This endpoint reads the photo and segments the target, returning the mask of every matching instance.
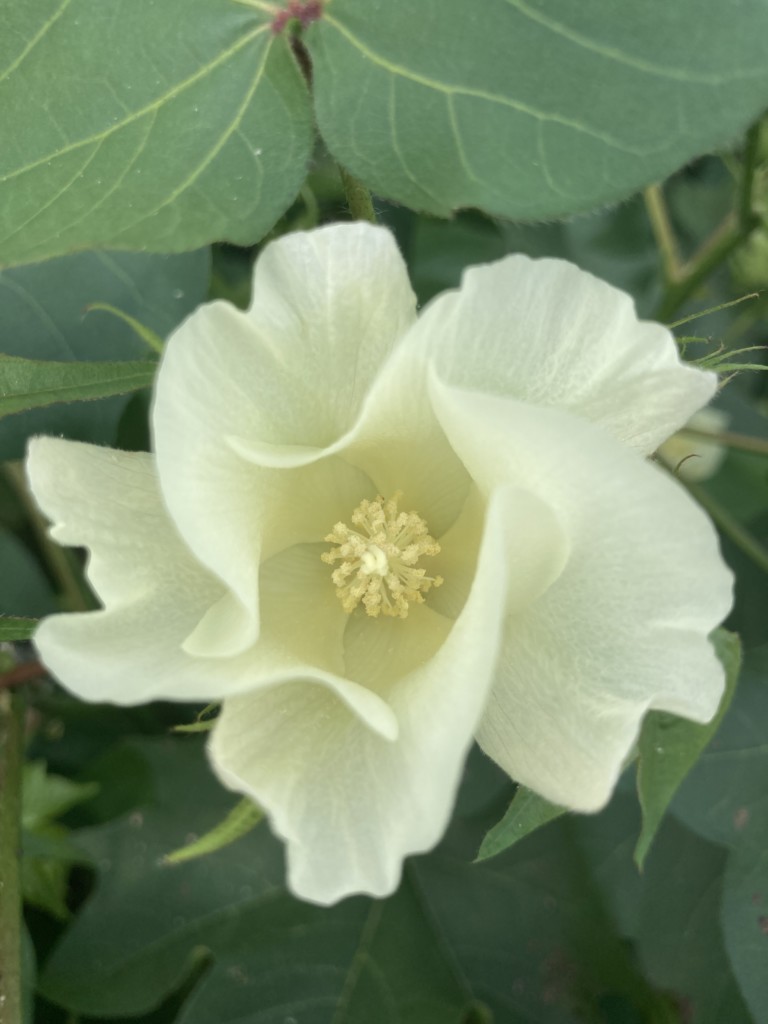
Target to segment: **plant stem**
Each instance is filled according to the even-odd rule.
[[[339,170],[344,191],[350,213],[355,220],[366,220],[375,224],[377,220],[369,190],[343,167],[339,165]]]
[[[745,235],[750,233],[754,225],[753,194],[754,179],[757,163],[760,122],[753,124],[747,133],[743,157],[742,173],[739,189],[738,214],[740,226]]]
[[[730,213],[689,262],[683,266],[681,279],[670,284],[655,314],[656,320],[667,321],[674,313],[698,288],[709,275],[744,241],[747,236],[734,214]]]
[[[646,203],[665,269],[667,288],[655,315],[660,321],[667,321],[684,302],[693,295],[706,278],[736,249],[746,241],[759,222],[753,208],[753,190],[757,157],[758,125],[753,125],[747,134],[742,161],[742,171],[738,189],[735,211],[728,215],[690,260],[675,267],[670,261],[669,249],[671,232],[663,205],[660,214],[653,204],[657,200],[662,201],[660,193],[649,198],[648,193],[659,186],[652,186],[646,190]],[[667,271],[670,267],[677,272],[677,277]]]
[[[682,481],[688,490],[709,514],[722,532],[726,536],[763,571],[768,573],[768,551],[731,513],[728,509],[715,499],[702,487],[694,483]]]
[[[22,1024],[21,993],[21,897],[19,867],[20,855],[21,787],[23,751],[23,713],[20,695],[9,691],[0,692],[0,1007],[3,1024]]]
[[[665,280],[669,284],[680,280],[682,263],[676,239],[672,227],[662,189],[660,185],[656,184],[647,187],[643,193],[647,212],[661,257],[662,267]]]
[[[768,440],[738,433],[728,432],[713,433],[703,430],[699,430],[686,425],[683,432],[688,435],[707,440],[726,447],[757,455],[768,456]]]

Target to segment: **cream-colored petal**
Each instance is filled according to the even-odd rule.
[[[731,602],[731,576],[720,556],[714,528],[701,510],[673,480],[653,465],[638,459],[604,432],[570,414],[457,390],[434,386],[436,408],[446,430],[481,489],[512,481],[538,495],[555,513],[571,546],[563,571],[538,600],[511,613],[506,622],[503,659],[477,736],[482,746],[510,775],[554,802],[583,811],[599,809],[608,798],[648,708],[664,709],[703,722],[713,716],[723,691],[723,672],[707,638],[728,612]]]
[[[236,599],[191,556],[166,513],[160,497],[152,457],[40,437],[31,442],[28,469],[32,491],[42,510],[53,520],[52,535],[62,543],[89,548],[89,578],[106,606],[101,611],[51,616],[42,621],[34,639],[46,665],[72,692],[87,699],[128,705],[154,699],[218,701],[226,696],[303,677],[329,689],[375,732],[391,738],[397,735],[397,721],[390,707],[374,693],[343,676],[342,635],[347,623],[319,557],[322,546],[292,549],[262,567],[265,640],[235,656],[225,657],[219,647],[239,627],[239,617],[230,625],[226,614],[236,608]],[[194,655],[195,643],[214,648],[213,656]],[[222,636],[205,637],[216,621]]]
[[[146,454],[121,452],[52,438],[35,438],[30,444],[27,466],[31,490],[42,511],[52,520],[51,536],[61,544],[83,546],[89,550],[87,575],[106,609],[88,613],[50,616],[41,622],[34,639],[44,662],[67,687],[85,699],[130,704],[162,697],[172,699],[212,699],[237,690],[236,674],[185,656],[180,645],[224,594],[223,586],[196,562],[176,532],[160,500],[153,458]]]
[[[358,420],[346,437],[339,442],[339,449],[345,460],[364,469],[374,482],[378,493],[388,498],[398,491],[403,493],[401,508],[416,511],[426,521],[433,536],[438,537],[447,531],[461,513],[471,488],[471,478],[449,443],[433,411],[428,393],[427,366],[424,359],[413,355],[409,347],[403,346],[397,350],[383,368],[363,406]]]
[[[383,897],[397,888],[404,856],[431,848],[440,839],[450,814],[463,762],[490,686],[510,587],[518,604],[541,592],[556,575],[562,556],[559,528],[535,499],[526,505],[525,518],[535,535],[526,545],[517,532],[523,527],[525,497],[499,492],[491,499],[474,583],[460,616],[448,633],[441,617],[425,606],[423,618],[370,621],[370,639],[377,625],[384,625],[381,642],[375,641],[368,655],[357,645],[363,634],[348,638],[348,666],[385,696],[400,725],[397,739],[389,743],[369,729],[328,691],[303,681],[227,700],[208,746],[213,768],[226,786],[251,796],[266,809],[276,832],[288,841],[289,885],[297,896],[326,905],[358,891]],[[527,562],[528,572],[510,573],[510,560],[498,554],[517,547],[521,567]],[[427,641],[413,635],[422,625],[428,630]],[[547,537],[541,523],[548,522],[553,530]],[[427,663],[419,663],[439,643]],[[399,649],[413,644],[415,652]]]
[[[304,478],[250,463],[236,446],[325,448],[349,429],[381,365],[415,316],[415,302],[402,260],[390,232],[359,222],[285,236],[267,246],[255,267],[252,305],[246,313],[220,301],[200,307],[169,339],[158,376],[152,423],[161,484],[170,513],[194,554],[235,592],[251,617],[251,641],[258,628],[257,576],[260,560],[285,545],[319,538],[310,535],[318,504],[327,501],[324,490],[313,470]],[[329,517],[335,522],[342,513],[334,511]]]
[[[714,395],[717,376],[681,363],[671,332],[657,324],[638,320],[630,296],[564,261],[553,259],[532,260],[519,254],[493,264],[466,270],[459,290],[439,296],[428,306],[406,340],[413,351],[424,351],[441,378],[452,385],[568,410],[603,426],[617,438],[648,455]]]

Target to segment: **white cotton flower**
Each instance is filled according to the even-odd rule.
[[[257,800],[287,844],[289,883],[296,895],[325,905],[357,891],[383,896],[396,888],[404,856],[434,847],[448,822],[466,753],[473,739],[514,778],[559,805],[595,811],[607,802],[648,709],[663,709],[702,722],[712,718],[723,690],[723,672],[706,637],[730,609],[731,583],[709,521],[673,480],[645,459],[713,395],[715,376],[681,364],[671,335],[660,325],[638,322],[630,297],[564,262],[515,256],[466,272],[461,288],[436,298],[419,316],[402,259],[388,231],[359,223],[286,236],[266,247],[255,270],[252,306],[244,313],[221,301],[201,307],[171,336],[159,373],[153,415],[155,455],[130,454],[44,437],[31,442],[30,484],[57,541],[90,549],[89,576],[104,610],[48,617],[35,636],[43,660],[66,686],[85,699],[131,704],[153,699],[224,701],[208,747],[212,766],[224,784]]]

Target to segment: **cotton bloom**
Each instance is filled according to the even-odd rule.
[[[289,885],[300,897],[326,904],[358,891],[382,896],[396,888],[404,856],[433,847],[446,827],[466,753],[474,739],[509,775],[556,803],[581,811],[596,811],[608,800],[647,709],[662,709],[702,722],[714,715],[724,678],[707,637],[730,607],[731,583],[709,521],[673,480],[645,458],[713,395],[715,376],[681,364],[671,335],[660,325],[638,322],[629,297],[565,262],[513,256],[466,272],[461,288],[438,297],[419,316],[400,253],[388,231],[359,223],[286,236],[265,248],[255,268],[252,306],[244,313],[221,301],[201,307],[171,336],[159,372],[153,411],[154,455],[131,454],[43,437],[31,442],[30,484],[58,542],[89,548],[88,575],[105,608],[97,612],[51,616],[40,625],[35,641],[46,664],[68,688],[85,699],[131,704],[156,698],[223,702],[208,748],[213,769],[225,785],[258,801],[287,845]]]

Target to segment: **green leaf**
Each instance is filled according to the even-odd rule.
[[[99,789],[94,783],[80,784],[58,775],[48,774],[44,761],[25,763],[23,774],[22,793],[22,891],[24,900],[62,920],[69,916],[66,899],[70,865],[84,861],[83,854],[68,841],[68,830],[54,821],[75,806],[91,799]]]
[[[639,763],[637,773],[637,788],[643,815],[642,827],[635,850],[635,862],[641,868],[662,819],[674,795],[718,729],[734,695],[741,662],[741,648],[738,636],[720,628],[713,635],[713,642],[726,674],[726,687],[718,712],[709,724],[702,725],[662,712],[651,712],[646,716],[639,741]]]
[[[768,1017],[768,988],[766,984],[765,962],[768,922],[768,777],[768,647],[748,653],[736,696],[719,732],[682,787],[673,807],[675,814],[702,835],[731,848],[726,869],[721,904],[721,917],[725,943],[735,975],[756,1022]]]
[[[61,826],[49,825],[34,832],[25,832],[22,837],[21,883],[24,902],[43,910],[60,920],[65,920],[70,916],[66,901],[69,873],[72,866],[78,863],[87,863],[87,858],[67,840],[67,830]]]
[[[0,617],[0,642],[17,642],[29,640],[33,635],[38,623],[37,619],[13,616],[6,616],[4,615]]]
[[[179,1019],[186,1024],[232,1024],[258,1019],[261,1024],[282,1024],[290,1018],[318,1024],[478,1024],[492,1020],[573,1024],[575,1005],[593,1010],[578,1019],[593,1020],[604,998],[620,999],[628,1020],[662,1018],[633,1016],[632,1007],[657,1003],[597,905],[581,866],[566,818],[489,864],[469,864],[476,841],[480,810],[473,795],[467,818],[459,815],[449,836],[434,854],[406,862],[401,890],[388,900],[348,899],[327,909],[293,900],[283,887],[282,851],[264,827],[210,856],[170,868],[162,866],[161,856],[192,828],[203,830],[218,821],[231,799],[210,777],[198,742],[172,739],[132,741],[130,748],[142,752],[154,776],[154,799],[122,820],[79,832],[79,842],[99,871],[94,892],[48,960],[40,987],[45,997],[78,1014],[99,1019],[137,1015],[156,1006],[191,975],[202,947],[209,951],[208,971],[194,982]]]
[[[768,984],[766,980],[766,948],[768,944],[768,848],[765,844],[745,843],[731,853],[726,872],[721,912],[724,937],[733,968],[756,1021],[768,1021]],[[768,799],[760,809],[764,816],[768,810]]]
[[[588,4],[557,0],[488,0],[470,11],[464,0],[333,0],[305,36],[313,59],[313,83],[319,129],[333,155],[371,189],[410,207],[445,216],[458,207],[475,206],[497,215],[529,220],[573,213],[623,198],[647,183],[663,178],[698,154],[731,142],[768,102],[768,73],[763,42],[768,32],[768,10],[762,0],[746,0],[736,17],[718,0],[646,0],[637,16],[628,17],[626,7],[604,0]],[[696,25],[696,42],[691,46],[691,25]]]
[[[621,1024],[629,1020],[653,1024],[754,1024],[743,1002],[727,959],[720,927],[719,909],[726,858],[723,849],[699,838],[667,815],[662,824],[644,872],[638,873],[632,854],[640,824],[638,802],[630,795],[618,794],[602,814],[574,817],[572,821],[605,904],[650,984],[671,996],[673,1012],[666,1016],[597,1018]]]
[[[151,385],[157,368],[156,363],[144,361],[71,363],[33,360],[10,356],[0,355],[0,418],[29,409],[58,403],[96,399],[129,393]]]
[[[167,854],[164,859],[168,865],[177,864],[211,854],[245,836],[263,820],[263,811],[248,798],[242,798],[219,824],[199,838]]]
[[[535,793],[521,786],[515,794],[504,816],[485,836],[476,859],[481,861],[497,855],[537,829],[566,813],[564,808],[554,805]]]
[[[5,142],[0,157],[0,266],[30,262],[90,247],[132,248],[180,252],[220,239],[247,244],[263,236],[295,197],[305,176],[312,140],[310,111],[306,87],[284,36],[271,33],[271,15],[259,5],[203,0],[157,3],[153,0],[135,0],[122,6],[95,0],[0,0],[3,33],[0,42],[0,96]]]
[[[768,685],[768,647],[747,652],[737,692],[718,732],[683,784],[672,806],[672,812],[688,826],[707,839],[735,849],[745,843],[756,846],[768,844]]]
[[[34,830],[51,822],[79,804],[89,800],[98,792],[99,787],[94,783],[77,783],[57,774],[48,774],[45,762],[41,761],[27,762],[24,767],[22,789],[22,826],[27,829]]]
[[[206,250],[180,256],[154,256],[145,254],[83,253],[42,264],[0,272],[0,316],[4,330],[0,345],[4,353],[26,359],[64,361],[107,361],[147,359],[147,347],[128,324],[100,310],[86,311],[96,303],[107,303],[132,316],[163,338],[206,297],[211,254]],[[84,405],[76,402],[45,407],[0,421],[0,459],[23,458],[28,436],[37,433],[62,434],[73,439],[105,444],[114,444],[117,425],[128,399],[123,395]]]

